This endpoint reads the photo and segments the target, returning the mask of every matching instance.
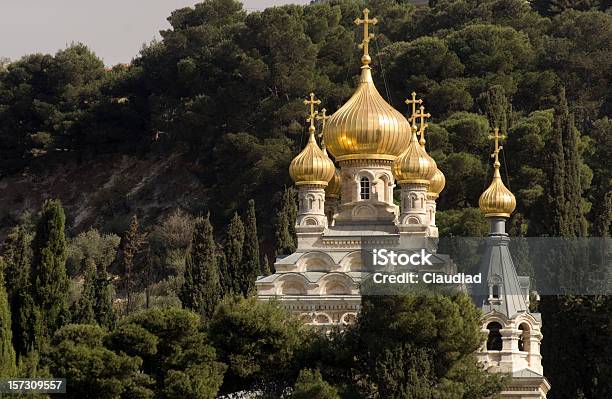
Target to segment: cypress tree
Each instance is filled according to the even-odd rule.
[[[94,311],[95,295],[95,288],[96,272],[94,262],[87,262],[83,288],[79,298],[75,304],[72,316],[73,316],[73,322],[79,324],[92,324],[96,323]]]
[[[295,190],[289,186],[283,193],[281,202],[281,206],[277,214],[276,237],[276,255],[285,255],[293,253],[296,249],[295,221],[297,217],[297,208],[295,202]]]
[[[9,303],[3,275],[4,274],[5,264],[3,258],[0,257],[0,340],[0,377],[14,377],[16,368],[16,355],[13,345],[11,325],[11,316],[9,308]]]
[[[248,207],[246,216],[245,233],[243,252],[243,271],[240,281],[242,295],[245,297],[254,291],[255,288],[254,283],[260,271],[260,260],[259,245],[255,207],[254,200],[250,199],[248,203]]]
[[[507,132],[511,125],[511,120],[512,106],[505,94],[505,89],[500,85],[494,85],[480,95],[478,99],[479,107],[481,111],[488,119],[490,126],[499,128],[501,132]]]
[[[31,291],[34,307],[34,317],[41,322],[34,328],[41,329],[35,333],[37,341],[42,343],[64,324],[68,321],[68,280],[65,267],[67,252],[65,233],[65,216],[64,211],[59,200],[49,200],[44,203],[41,216],[37,224],[36,234],[32,242],[33,261],[30,273]]]
[[[113,305],[114,293],[111,281],[105,268],[101,268],[97,273],[94,285],[94,314],[99,325],[111,330],[115,327],[117,316]]]
[[[122,253],[122,259],[125,275],[125,286],[127,301],[126,313],[130,313],[131,303],[131,295],[134,277],[134,259],[141,250],[146,240],[146,235],[140,232],[140,226],[138,216],[134,215],[123,240]]]
[[[209,319],[214,312],[216,306],[222,298],[218,271],[216,249],[216,244],[213,237],[213,230],[208,216],[205,218],[198,218],[195,223],[192,241],[187,256],[185,269],[184,282],[179,295],[181,301],[184,307],[200,313],[204,318]]]
[[[221,292],[222,296],[232,293],[232,287],[231,278],[229,274],[227,262],[223,246],[217,243],[216,248],[216,260],[220,282]]]
[[[238,294],[242,292],[241,287],[241,282],[243,279],[243,272],[244,268],[242,267],[243,257],[243,250],[245,238],[245,231],[243,223],[241,219],[237,213],[235,213],[227,229],[225,245],[224,247],[225,251],[226,262],[229,277],[231,289],[234,294]]]
[[[560,131],[563,147],[565,166],[565,174],[564,189],[567,211],[567,232],[569,237],[582,237],[586,236],[587,225],[585,215],[585,204],[582,198],[583,188],[581,184],[580,171],[582,164],[581,150],[579,144],[579,133],[575,127],[574,116],[570,113],[564,89],[562,88],[559,95],[559,104],[555,111],[555,127]]]
[[[22,226],[18,226],[12,230],[4,244],[4,251],[5,267],[4,272],[12,322],[11,324],[12,330],[13,344],[18,357],[28,352],[28,343],[33,342],[33,328],[31,324],[32,308],[33,301],[31,296],[30,283],[29,277],[32,257],[31,252],[31,248],[32,234],[27,229]]]
[[[568,236],[569,230],[567,225],[568,215],[567,204],[565,198],[565,157],[564,153],[562,135],[558,125],[558,118],[555,114],[555,126],[553,129],[550,145],[549,160],[549,168],[550,166],[549,177],[550,185],[548,185],[547,200],[548,204],[547,208],[550,213],[548,218],[549,220],[549,234],[552,236]]]
[[[267,276],[271,274],[272,274],[271,271],[268,259],[269,258],[265,255],[264,254],[263,261],[261,264],[261,273],[263,276]]]

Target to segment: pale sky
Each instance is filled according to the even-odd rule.
[[[88,0],[0,0],[0,58],[6,57],[15,60],[26,54],[37,53],[54,53],[73,42],[81,42],[89,47],[108,65],[119,63],[128,63],[137,54],[144,44],[159,36],[158,31],[170,27],[166,19],[173,10],[198,3],[198,0],[104,0],[100,1]],[[270,6],[291,3],[307,4],[309,0],[244,0],[245,8],[250,11],[263,9]]]

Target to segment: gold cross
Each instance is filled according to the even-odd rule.
[[[503,134],[499,135],[499,130],[500,129],[496,128],[494,130],[494,134],[488,136],[490,140],[491,139],[495,141],[494,142],[495,147],[494,152],[490,155],[492,156],[490,157],[495,159],[494,164],[494,166],[498,167],[500,166],[499,159],[499,153],[503,148],[504,147],[500,145],[500,140],[503,140],[507,137]]]
[[[369,11],[366,7],[363,11],[364,19],[357,18],[353,21],[357,25],[364,25],[363,30],[363,40],[358,47],[364,50],[362,58],[362,63],[367,66],[370,62],[369,51],[369,40],[375,38],[373,34],[369,33],[369,24],[376,25],[378,22],[377,18],[369,18]]]
[[[411,115],[409,119],[409,122],[414,122],[414,116],[416,113],[416,105],[418,104],[422,104],[424,100],[420,99],[416,100],[416,92],[411,92],[412,99],[407,99],[406,98],[405,103],[412,106],[412,110]]]
[[[425,121],[426,118],[430,118],[432,114],[426,113],[425,112],[425,107],[421,106],[419,109],[420,112],[415,113],[413,116],[414,117],[413,121],[416,122],[416,119],[420,119],[420,126],[418,132],[420,136],[419,145],[424,146],[426,142],[424,136],[425,132],[425,128],[429,126],[428,125]]]
[[[316,100],[314,99],[315,95],[314,93],[310,93],[310,99],[304,100],[304,104],[310,106],[310,108],[309,117],[305,120],[310,123],[310,125],[313,129],[316,116],[318,112],[314,108],[314,106],[320,104],[321,102],[320,100]]]
[[[321,115],[316,117],[317,120],[321,120],[322,121],[321,132],[318,137],[322,136],[326,124],[326,120],[330,118],[331,117],[326,115],[326,110],[324,107],[321,111]]]

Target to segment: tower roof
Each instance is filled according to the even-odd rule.
[[[481,264],[480,271],[482,275],[482,281],[490,291],[488,292],[482,292],[477,295],[477,305],[486,313],[492,311],[496,311],[503,314],[508,318],[512,318],[519,313],[528,311],[528,306],[508,247],[509,239],[507,236],[497,235],[492,235],[487,238],[487,248]],[[493,294],[497,292],[497,297]]]
[[[499,134],[499,130],[495,129],[494,135],[490,136],[495,142],[495,149],[492,155],[494,158],[494,169],[493,178],[490,185],[482,194],[479,199],[479,207],[486,217],[509,217],[516,207],[516,201],[515,197],[509,189],[504,184],[501,178],[500,171],[499,152],[503,147],[499,145],[499,140],[506,137]]]
[[[429,185],[431,180],[435,175],[437,168],[436,162],[426,152],[424,148],[420,145],[415,132],[412,132],[410,142],[407,149],[394,161],[393,168],[393,172],[399,183],[420,183]]]
[[[364,25],[364,38],[360,46],[364,51],[362,58],[361,74],[358,87],[352,97],[329,118],[324,133],[324,140],[330,153],[339,161],[350,159],[374,159],[393,160],[405,150],[409,142],[411,129],[409,124],[404,116],[385,101],[376,88],[372,79],[370,64],[371,59],[368,52],[369,41],[374,36],[368,32],[369,25],[378,23],[377,18],[368,18],[369,11],[364,9],[364,19],[356,19],[355,24]]]

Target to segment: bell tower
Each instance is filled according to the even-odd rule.
[[[529,312],[529,278],[518,276],[509,249],[510,239],[505,229],[506,221],[516,207],[516,199],[501,179],[500,171],[499,152],[503,149],[499,141],[505,138],[495,129],[494,134],[489,137],[494,140],[493,165],[494,170],[492,182],[479,198],[479,208],[490,221],[490,231],[486,239],[486,250],[480,268],[484,286],[476,295],[476,304],[483,310],[482,329],[488,336],[477,356],[488,371],[510,374],[511,378],[508,384],[501,393],[501,398],[546,398],[550,385],[544,376],[541,362],[540,347],[542,338],[540,313]]]

